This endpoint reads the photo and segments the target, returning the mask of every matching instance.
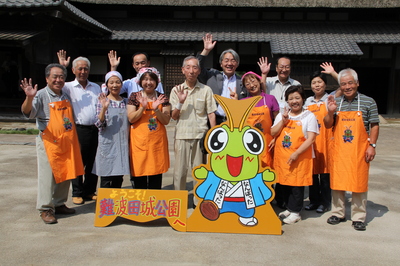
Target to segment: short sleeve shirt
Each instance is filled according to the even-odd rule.
[[[199,82],[198,81],[193,89],[190,89],[184,81],[183,85],[185,90],[189,90],[187,97],[181,108],[179,119],[177,120],[175,139],[200,139],[208,129],[207,122],[208,118],[208,114],[215,112],[217,110],[216,103],[213,97],[213,93],[210,87]],[[172,106],[173,110],[179,102],[176,92],[177,88],[175,86],[170,93],[170,102]]]

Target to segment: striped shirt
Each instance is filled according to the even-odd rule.
[[[55,93],[47,86],[46,87],[38,91],[33,100],[31,112],[28,114],[22,114],[26,117],[30,119],[36,118],[36,125],[41,132],[45,130],[50,119],[50,109],[49,104],[52,102],[67,100],[71,103],[70,97],[63,91],[61,91],[61,95],[59,96]],[[70,119],[73,120],[72,116]]]
[[[101,133],[107,125],[107,121],[108,117],[107,118],[108,113],[108,109],[105,114],[106,117],[104,121],[102,123],[98,117],[102,109],[102,106],[99,100],[96,105],[96,118],[95,126],[98,128]],[[117,108],[126,109],[126,105],[127,99],[125,98],[121,101],[108,100],[110,101],[108,108]]]
[[[348,101],[344,96],[335,98],[337,106],[337,111],[358,111],[358,101],[360,101],[360,110],[362,113],[363,120],[366,131],[369,133],[370,123],[379,123],[378,109],[375,100],[372,98],[360,93],[358,93],[352,101]],[[343,103],[342,101],[343,98]]]

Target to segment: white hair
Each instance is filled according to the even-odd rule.
[[[73,68],[75,68],[79,60],[80,61],[85,61],[87,64],[90,70],[90,62],[88,58],[84,57],[79,57],[75,59],[74,58],[72,65]]]
[[[340,81],[342,77],[351,75],[354,79],[355,82],[358,83],[358,76],[355,70],[354,70],[350,68],[346,68],[346,69],[341,70],[338,75],[338,81],[340,85]]]

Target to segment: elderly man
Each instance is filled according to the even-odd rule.
[[[220,65],[223,71],[221,72],[215,69],[206,70],[204,63],[205,58],[214,48],[216,43],[213,39],[211,34],[206,34],[203,38],[204,48],[200,54],[197,57],[200,63],[201,72],[199,76],[199,81],[211,87],[213,93],[230,99],[236,93],[240,99],[247,96],[247,93],[242,84],[241,77],[236,74],[235,72],[240,62],[239,54],[232,49],[228,49],[222,52],[219,59]],[[218,106],[216,113],[216,123],[219,124],[226,121],[225,113],[221,106]]]
[[[69,179],[74,179],[78,175],[83,173],[82,159],[80,154],[78,141],[74,123],[72,109],[69,96],[61,90],[63,89],[67,72],[64,66],[57,64],[49,64],[45,70],[47,85],[44,89],[37,91],[37,84],[33,88],[31,79],[25,79],[21,81],[21,87],[25,93],[26,97],[21,108],[22,113],[27,117],[36,119],[37,126],[40,131],[40,135],[36,139],[36,145],[38,165],[38,185],[37,208],[43,221],[47,224],[58,223],[53,213],[60,214],[72,214],[76,211],[65,206],[67,200],[70,183]]]
[[[286,106],[285,97],[285,93],[288,88],[293,85],[302,85],[296,80],[290,78],[291,68],[291,60],[287,57],[279,57],[276,63],[276,68],[277,76],[273,77],[268,77],[266,82],[267,88],[267,94],[274,95],[278,102],[281,110]]]
[[[77,131],[78,136],[81,149],[81,153],[85,170],[84,178],[82,175],[72,181],[72,197],[73,203],[79,205],[84,203],[84,200],[97,200],[96,192],[98,177],[92,171],[97,149],[98,141],[98,130],[95,125],[96,119],[96,105],[97,99],[101,91],[100,86],[88,80],[88,76],[90,71],[90,61],[84,57],[77,57],[72,64],[72,71],[75,76],[75,80],[70,82],[66,82],[63,91],[70,96],[72,103]],[[66,53],[63,49],[57,53],[60,63],[66,67],[69,65],[70,58],[66,59]]]
[[[334,127],[334,144],[331,155],[332,163],[330,170],[331,178],[332,200],[332,216],[328,218],[327,223],[335,225],[345,221],[345,191],[352,191],[351,215],[352,225],[355,230],[361,231],[366,230],[366,209],[368,185],[369,164],[374,158],[376,153],[375,149],[379,133],[379,120],[377,106],[373,99],[358,92],[359,83],[357,73],[352,69],[348,68],[341,71],[338,75],[338,79],[343,96],[336,98],[331,94],[328,99],[328,113],[324,119],[324,123],[327,128]]]
[[[148,54],[144,52],[136,52],[132,57],[132,65],[136,72],[139,73],[139,70],[143,67],[150,67],[150,58]],[[132,92],[137,92],[143,90],[143,89],[139,84],[137,77],[126,80],[123,83],[120,94],[127,93],[128,99]],[[108,54],[109,60],[111,67],[111,71],[116,71],[120,63],[120,57],[117,57],[117,52],[112,50]],[[158,92],[163,94],[164,92],[161,82],[159,82],[156,89]]]
[[[194,167],[203,163],[203,155],[199,146],[199,141],[208,129],[207,122],[208,118],[212,127],[216,125],[215,117],[216,105],[211,88],[205,85],[200,83],[197,79],[200,73],[200,67],[198,59],[193,56],[189,56],[184,59],[182,68],[182,72],[185,76],[185,82],[173,88],[170,95],[170,101],[172,108],[172,118],[177,121],[175,136],[175,143],[174,147],[175,153],[175,161],[173,177],[173,182],[175,190],[185,190],[186,186],[187,172]]]

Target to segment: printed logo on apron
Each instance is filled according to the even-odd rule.
[[[148,120],[149,122],[148,127],[150,131],[156,130],[158,126],[157,121],[157,119],[153,117],[152,117]]]
[[[285,148],[290,148],[292,143],[291,140],[290,134],[293,132],[286,132],[285,130],[285,136],[283,137],[282,146]]]
[[[348,142],[350,142],[351,143],[354,138],[353,133],[353,132],[350,128],[353,126],[347,127],[349,126],[344,126],[347,128],[344,131],[343,139],[345,143]]]
[[[66,131],[72,130],[72,123],[69,117],[63,117],[64,124],[63,124]]]

